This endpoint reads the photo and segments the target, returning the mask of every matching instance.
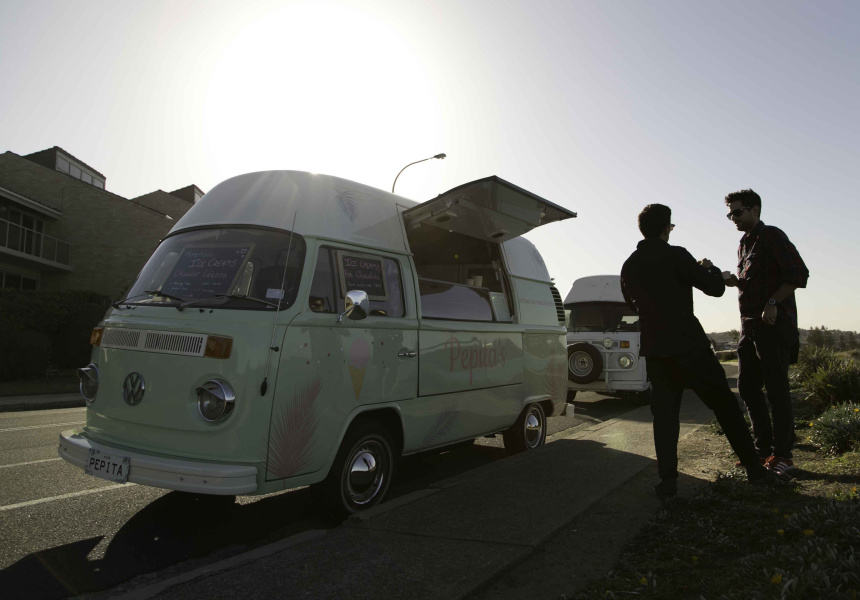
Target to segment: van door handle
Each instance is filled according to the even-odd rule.
[[[402,350],[402,351],[398,353],[398,357],[404,357],[413,358],[417,356],[417,352],[413,351]]]

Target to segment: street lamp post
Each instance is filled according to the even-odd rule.
[[[436,159],[442,159],[446,158],[446,153],[441,153],[421,160],[410,163],[403,167],[395,178],[394,182],[392,186],[392,193],[394,193],[395,186],[398,178],[403,171],[410,166],[427,160]]]

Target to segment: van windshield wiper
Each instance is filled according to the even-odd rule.
[[[123,304],[129,304],[132,298],[138,298],[142,296],[148,295],[153,296],[161,296],[169,299],[178,301],[182,303],[185,299],[169,294],[158,291],[150,290],[144,290],[143,293],[128,297],[124,299],[117,301],[111,305],[115,308],[119,308]]]
[[[278,308],[278,305],[270,301],[248,296],[236,294],[216,294],[208,298],[202,298],[188,301],[175,307],[180,311],[186,307],[202,302],[208,301],[213,299],[238,300],[248,300],[266,305],[274,308]]]

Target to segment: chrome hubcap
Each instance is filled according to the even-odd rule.
[[[529,448],[534,448],[538,446],[542,438],[543,430],[543,422],[539,410],[536,408],[532,408],[527,416],[525,423],[525,435],[526,443]]]
[[[387,459],[385,447],[376,440],[369,440],[355,448],[347,464],[346,481],[346,488],[345,492],[348,500],[353,504],[362,505],[369,503],[377,496],[385,481],[385,470]]]
[[[589,374],[594,366],[590,356],[584,352],[578,351],[571,354],[569,361],[569,368],[574,374],[582,376]]]

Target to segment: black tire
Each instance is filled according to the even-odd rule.
[[[577,392],[577,390],[570,390],[570,388],[567,392],[567,396],[566,401],[569,404],[574,402]]]
[[[637,392],[636,395],[637,400],[641,401],[641,402],[650,404],[652,396],[652,390],[650,386],[648,389],[641,391]]]
[[[345,436],[326,479],[317,486],[317,492],[335,516],[342,517],[369,509],[382,501],[388,490],[394,475],[395,461],[393,437],[385,426],[377,421],[362,419],[353,423]]]
[[[513,426],[503,433],[504,446],[508,454],[514,454],[539,448],[545,444],[547,432],[545,411],[540,403],[532,403],[525,407]]]
[[[568,347],[568,377],[570,381],[581,384],[586,384],[594,381],[601,375],[603,368],[603,360],[601,354],[592,344],[582,342],[574,344]]]

